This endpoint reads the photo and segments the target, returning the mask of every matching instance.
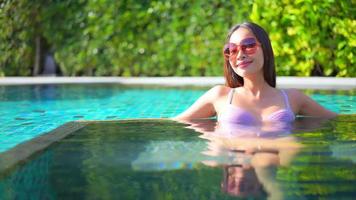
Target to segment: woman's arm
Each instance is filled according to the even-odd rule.
[[[173,120],[185,120],[203,118],[207,118],[212,117],[216,115],[216,110],[214,106],[214,104],[216,100],[221,94],[224,89],[224,86],[215,86],[208,91],[203,95],[192,105],[186,110],[182,113],[177,116],[174,117]]]
[[[298,109],[298,114],[305,116],[319,117],[326,118],[332,118],[337,116],[337,113],[328,110],[319,104],[308,96],[297,90],[291,90],[290,93],[292,93],[292,97],[297,103],[296,102]]]

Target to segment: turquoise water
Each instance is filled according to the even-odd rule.
[[[93,84],[73,85],[70,84],[66,85],[43,85],[21,86],[0,86],[0,152],[3,152],[11,148],[20,143],[52,130],[61,125],[74,120],[110,120],[140,118],[162,118],[171,117],[181,112],[194,102],[197,98],[207,90],[207,88],[176,88],[142,87],[126,87],[115,84]],[[356,113],[356,97],[353,93],[338,91],[320,92],[312,91],[308,93],[316,100],[326,107],[339,113],[345,114]]]
[[[108,120],[138,118],[156,118],[171,117],[182,111],[204,92],[203,90],[185,90],[168,88],[164,89],[160,88],[130,88],[117,85],[103,84],[105,85],[48,85],[26,86],[0,86],[0,121],[2,122],[0,126],[0,152],[4,151],[22,142],[54,129],[59,126],[67,122],[75,120]]]
[[[8,170],[0,172],[0,199],[8,200],[13,199],[175,199],[241,199],[242,197],[250,199],[353,199],[356,194],[356,162],[354,122],[356,115],[351,115],[327,121],[318,121],[318,119],[298,119],[289,129],[273,127],[253,127],[253,133],[248,126],[225,126],[212,120],[201,120],[185,124],[181,124],[167,120],[130,120],[93,122],[76,131],[45,149],[32,155]]]

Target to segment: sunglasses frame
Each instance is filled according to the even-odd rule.
[[[241,44],[229,43],[225,44],[223,53],[224,53],[225,58],[236,57],[240,51],[247,55],[251,55],[255,53],[256,53],[257,49],[258,46],[262,46],[261,45],[255,38],[246,38],[239,43]],[[236,52],[234,53],[230,53],[230,48],[233,47]],[[249,47],[250,46],[252,47]],[[248,49],[249,48],[251,49]]]

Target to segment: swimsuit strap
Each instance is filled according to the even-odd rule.
[[[235,91],[235,88],[233,88],[229,91],[228,98],[228,104],[232,104],[233,95]]]
[[[285,90],[281,90],[281,92],[284,98],[284,102],[287,109],[290,110],[291,110],[288,98],[288,96]]]

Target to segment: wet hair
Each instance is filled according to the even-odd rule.
[[[263,75],[266,82],[272,87],[276,87],[276,76],[273,51],[269,37],[267,33],[263,28],[258,25],[251,22],[243,22],[245,23],[238,24],[234,26],[230,29],[229,33],[226,39],[226,43],[230,42],[231,35],[238,29],[242,27],[250,30],[255,36],[258,41],[261,45],[263,53],[264,62],[263,67]],[[243,86],[244,82],[243,78],[234,72],[228,58],[224,56],[224,74],[227,86],[234,88]]]

